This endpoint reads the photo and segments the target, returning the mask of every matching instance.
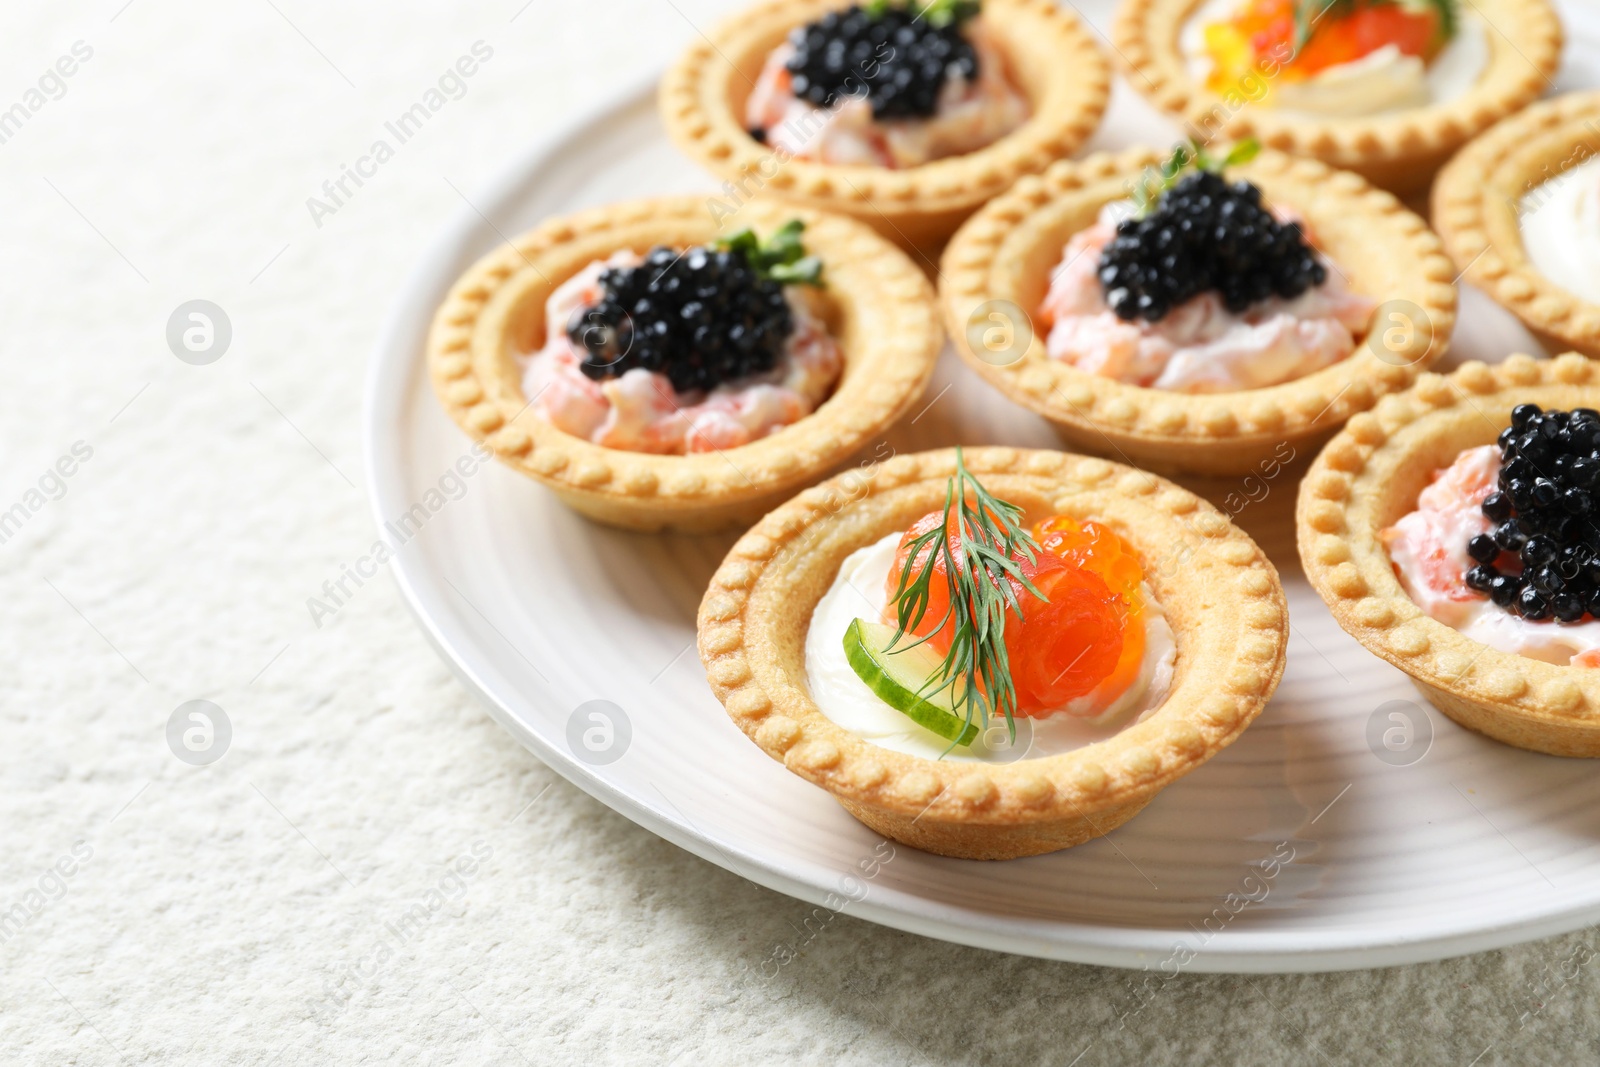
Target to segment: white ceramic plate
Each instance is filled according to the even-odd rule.
[[[1237,515],[1283,572],[1293,623],[1288,669],[1272,705],[1234,746],[1160,795],[1138,818],[1109,837],[1056,855],[990,865],[886,848],[831,800],[756,749],[730,722],[708,690],[692,641],[701,591],[735,536],[632,536],[580,520],[536,484],[494,463],[471,476],[398,553],[393,569],[405,597],[439,651],[515,737],[575,784],[654,833],[764,886],[890,926],[985,948],[1093,963],[1216,971],[1304,971],[1392,964],[1460,954],[1570,930],[1600,919],[1600,776],[1595,763],[1527,754],[1468,733],[1426,706],[1404,676],[1347,638],[1303,580],[1293,548],[1293,485],[1283,478]],[[450,225],[401,293],[373,359],[366,407],[367,472],[380,525],[412,510],[469,446],[434,401],[423,368],[423,340],[432,311],[457,273],[503,238],[553,214],[629,196],[715,188],[667,145],[646,89],[519,160]],[[993,394],[947,350],[923,414],[888,437],[901,452],[961,442],[1059,447],[1048,426]],[[1466,292],[1454,357],[1496,359],[1515,349],[1539,351],[1515,322],[1476,292]],[[1176,132],[1121,85],[1094,148],[1172,142]],[[1600,16],[1568,10],[1574,49],[1600,57]],[[610,763],[598,763],[582,741],[607,742],[596,708],[611,716]],[[1217,502],[1248,487],[1237,483],[1190,483]],[[1574,70],[1570,57],[1563,88],[1590,83],[1600,63]],[[1089,8],[1102,28],[1109,4]]]

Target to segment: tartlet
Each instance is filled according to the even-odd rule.
[[[1523,198],[1547,181],[1559,178],[1567,169],[1600,156],[1600,92],[1565,94],[1532,106],[1503,121],[1468,145],[1441,171],[1433,192],[1433,220],[1463,275],[1520,318],[1542,340],[1556,349],[1574,348],[1592,356],[1600,354],[1600,307],[1571,293],[1538,269],[1530,259],[1521,228]]]
[[[1450,375],[1424,374],[1409,392],[1383,399],[1373,411],[1356,416],[1323,450],[1302,480],[1297,507],[1298,545],[1305,573],[1338,622],[1368,650],[1408,673],[1427,699],[1459,724],[1516,747],[1562,756],[1600,756],[1600,670],[1554,664],[1489,647],[1426,615],[1404,590],[1379,534],[1412,508],[1435,471],[1448,465],[1466,448],[1494,443],[1518,403],[1562,410],[1600,405],[1600,377],[1587,359],[1571,352],[1548,362],[1517,354],[1496,367],[1470,361]]]
[[[1239,391],[1198,394],[1153,389],[1091,374],[1051,357],[1032,323],[1069,236],[1089,226],[1105,203],[1126,197],[1141,173],[1163,161],[1163,153],[1136,149],[1055,164],[1040,177],[1028,178],[978,212],[953,238],[943,257],[940,295],[943,314],[958,351],[971,367],[1012,400],[1048,418],[1073,445],[1153,469],[1227,475],[1252,472],[1284,445],[1310,447],[1385,394],[1403,389],[1444,353],[1455,319],[1454,271],[1436,236],[1391,194],[1374,188],[1358,175],[1268,150],[1227,173],[1259,185],[1266,198],[1300,212],[1356,291],[1382,301],[1372,322],[1384,332],[1361,339],[1349,356],[1317,372],[1279,385]],[[1019,340],[996,351],[979,351],[989,314],[1014,318]]]
[[[509,466],[549,487],[571,508],[595,520],[628,528],[704,530],[751,521],[797,488],[823,476],[898,418],[924,391],[942,342],[934,295],[923,273],[897,248],[855,220],[765,202],[750,202],[718,229],[698,197],[673,197],[622,203],[548,221],[481,258],[457,280],[436,314],[426,347],[430,376],[440,401],[459,426]],[[545,333],[544,301],[556,287],[590,263],[625,249],[641,254],[653,247],[702,244],[742,226],[769,233],[796,217],[804,223],[806,246],[823,262],[827,327],[843,351],[844,367],[830,396],[811,414],[766,437],[738,447],[686,455],[663,455],[603,447],[558,429],[529,408],[515,353],[531,350]]]
[[[1163,479],[1119,464],[1051,451],[981,448],[965,452],[967,466],[994,494],[1022,507],[1030,519],[1058,512],[1103,522],[1134,547],[1176,637],[1177,659],[1171,690],[1157,711],[1111,738],[1069,753],[1003,764],[971,764],[920,758],[873,745],[824,716],[805,686],[804,646],[813,611],[848,554],[943,506],[955,463],[954,450],[902,455],[813,487],[771,513],[736,543],[710,583],[699,613],[699,650],[713,691],[735,723],[767,754],[832,795],[849,813],[876,831],[919,849],[961,858],[1003,859],[1051,852],[1106,834],[1139,812],[1159,791],[1230,744],[1265,706],[1283,671],[1288,630],[1287,608],[1276,571],[1258,547],[1211,505]]]
[[[793,29],[848,5],[842,0],[769,0],[735,14],[692,45],[662,80],[660,109],[672,140],[691,158],[727,182],[715,200],[734,206],[756,193],[859,218],[902,246],[925,250],[939,245],[972,211],[1025,174],[1036,173],[1081,145],[1096,128],[1109,98],[1110,67],[1078,20],[1052,0],[984,0],[983,17],[1002,49],[1015,82],[1029,102],[1032,114],[1023,126],[981,150],[900,170],[861,165],[833,165],[796,159],[780,162],[771,149],[751,137],[742,120],[745,102],[766,59]]]
[[[1545,0],[1475,0],[1464,7],[1487,23],[1488,62],[1471,89],[1456,99],[1369,117],[1322,117],[1233,102],[1207,89],[1191,73],[1179,44],[1180,29],[1201,7],[1205,0],[1122,0],[1111,34],[1130,83],[1159,108],[1179,119],[1196,139],[1256,137],[1267,146],[1357,172],[1382,187],[1404,194],[1426,188],[1436,170],[1468,139],[1531,102],[1550,87],[1560,59],[1564,34],[1555,12]]]

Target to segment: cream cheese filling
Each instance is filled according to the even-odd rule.
[[[951,748],[950,741],[924,729],[883,701],[855,673],[844,654],[843,637],[853,618],[881,620],[887,600],[885,585],[902,535],[895,533],[849,555],[813,613],[806,641],[807,684],[813,701],[831,721],[869,742],[891,750],[928,759],[974,762],[1005,762],[1063,754],[1106,739],[1153,713],[1164,702],[1172,681],[1176,649],[1171,629],[1148,587],[1141,587],[1145,600],[1146,649],[1139,676],[1114,703],[1091,716],[1086,697],[1047,717],[1016,716],[1016,743],[1012,743],[1005,722],[992,723],[969,748]]]
[[[1590,159],[1544,182],[1523,196],[1518,206],[1523,245],[1535,267],[1551,281],[1584,300],[1600,305],[1600,158]]]

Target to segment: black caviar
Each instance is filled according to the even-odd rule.
[[[580,365],[583,374],[595,380],[617,377],[636,367],[666,375],[678,392],[709,390],[721,383],[772,370],[793,331],[795,322],[781,283],[756,271],[743,250],[696,247],[681,254],[668,247],[653,248],[637,266],[606,268],[599,277],[602,295],[597,304],[575,310],[565,329],[571,342],[588,356]]]
[[[1305,240],[1297,223],[1280,223],[1261,204],[1260,190],[1245,180],[1228,183],[1214,171],[1200,169],[1177,180],[1148,214],[1120,222],[1115,237],[1101,251],[1098,274],[1108,306],[1123,320],[1159,321],[1172,309],[1204,291],[1218,291],[1229,311],[1239,313],[1275,295],[1289,300],[1326,281],[1326,269]]]
[[[1521,404],[1512,410],[1511,424],[1498,438],[1502,460],[1497,489],[1482,501],[1482,512],[1493,525],[1490,532],[1471,537],[1466,550],[1476,564],[1464,577],[1469,588],[1489,596],[1497,605],[1531,620],[1579,621],[1586,615],[1600,616],[1600,512],[1595,505],[1600,492],[1600,412],[1584,408],[1571,411],[1543,411],[1534,404]]]
[[[794,52],[786,63],[794,95],[819,107],[832,107],[844,97],[865,95],[875,119],[926,118],[936,113],[940,94],[949,78],[976,80],[979,67],[977,53],[961,31],[961,24],[978,11],[976,2],[938,5],[949,13],[944,17],[926,17],[929,11],[912,11],[913,6],[857,5],[833,12],[792,32],[789,39]]]

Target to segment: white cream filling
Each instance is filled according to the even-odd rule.
[[[1468,609],[1466,620],[1455,627],[1463,635],[1498,650],[1560,665],[1569,665],[1573,657],[1600,648],[1600,621],[1566,624],[1553,621],[1531,622],[1488,601],[1478,601]]]
[[[1482,20],[1464,6],[1458,9],[1457,33],[1429,64],[1417,57],[1403,55],[1396,46],[1387,46],[1357,60],[1324,69],[1305,81],[1271,83],[1274,108],[1283,112],[1324,117],[1358,117],[1448,102],[1462,97],[1474,87],[1488,67],[1490,52],[1488,36]],[[1183,25],[1178,44],[1194,81],[1204,83],[1214,63],[1205,46],[1204,33],[1206,25],[1229,20],[1240,7],[1240,0],[1206,0]]]
[[[969,748],[951,748],[950,741],[926,730],[879,698],[855,673],[844,654],[843,637],[853,619],[881,620],[887,600],[885,585],[902,535],[895,533],[849,555],[813,614],[806,641],[807,683],[814,703],[834,723],[880,747],[922,758],[977,762],[1004,762],[1063,754],[1108,738],[1150,715],[1164,702],[1172,681],[1176,649],[1172,632],[1148,587],[1142,587],[1145,603],[1146,649],[1138,678],[1115,702],[1093,717],[1087,717],[1089,696],[1048,717],[1016,717],[1017,743],[1012,744],[1005,722],[992,723]]]
[[[1600,158],[1592,158],[1551,178],[1524,195],[1518,205],[1523,244],[1534,266],[1551,281],[1588,302],[1600,304]]]

